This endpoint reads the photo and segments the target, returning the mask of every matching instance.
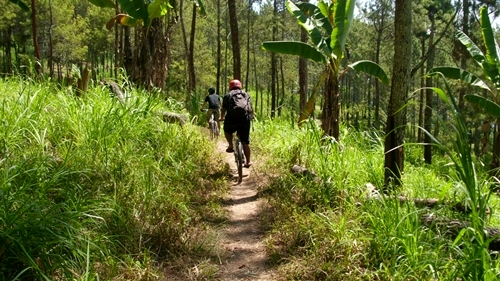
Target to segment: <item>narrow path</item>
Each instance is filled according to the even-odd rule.
[[[220,267],[220,274],[218,280],[225,281],[246,280],[263,281],[276,280],[275,275],[269,267],[267,263],[268,259],[263,242],[263,238],[264,234],[260,228],[259,217],[260,207],[263,199],[259,199],[257,192],[258,185],[261,180],[254,167],[243,170],[243,180],[241,184],[237,184],[236,178],[232,183],[230,193],[225,200],[226,206],[229,216],[227,226],[222,230],[223,234],[223,239],[222,244],[225,248],[226,254]],[[220,138],[217,147],[218,151],[225,154],[225,160],[229,164],[234,175],[238,175],[233,153],[226,153],[227,142],[222,138]]]

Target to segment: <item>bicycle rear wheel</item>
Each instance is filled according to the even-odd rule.
[[[243,172],[242,174],[243,169],[244,157],[243,150],[243,146],[242,144],[238,139],[237,143],[237,147],[235,147],[235,151],[237,155],[236,159],[238,171],[238,183],[240,183],[242,182]]]

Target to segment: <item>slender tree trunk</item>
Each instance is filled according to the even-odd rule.
[[[251,17],[252,5],[252,1],[250,1],[247,10],[247,47],[247,59],[246,70],[245,87],[248,91],[249,80],[250,66],[250,33],[253,26],[253,24],[251,24]]]
[[[431,132],[432,126],[433,97],[433,91],[429,89],[432,85],[432,78],[427,76],[426,81],[426,94],[425,100],[426,106],[424,112],[424,128],[427,132]],[[435,24],[433,19],[432,21],[431,28],[428,45],[429,45],[427,65],[427,69],[429,70],[433,68],[434,60],[434,55],[435,51],[433,39],[434,37]],[[430,144],[432,141],[430,134],[424,134],[424,141],[426,144],[424,147],[424,159],[427,164],[432,164],[432,147]]]
[[[194,2],[193,5],[193,10],[192,19],[191,30],[189,46],[188,59],[189,82],[188,90],[189,92],[190,93],[196,90],[196,77],[194,61],[194,48],[195,38],[196,24],[197,6]]]
[[[280,90],[281,96],[280,100],[278,104],[278,116],[280,116],[281,118],[282,108],[283,107],[285,100],[285,85],[284,72],[283,63],[283,59],[280,55],[279,61],[280,65],[281,81],[281,88]]]
[[[469,19],[470,15],[469,14],[470,4],[469,0],[462,0],[463,12],[462,27],[462,31],[467,35],[469,35]],[[468,52],[464,46],[460,44],[459,44],[461,52],[460,61],[460,67],[463,69],[467,69],[467,64]],[[462,87],[459,91],[459,98],[458,107],[461,111],[464,107],[464,97],[466,93],[466,89]]]
[[[114,47],[114,56],[113,73],[115,78],[119,77],[118,76],[119,62],[119,51],[120,47],[119,32],[119,28],[121,28],[119,24],[115,23],[114,30],[114,40],[115,38]],[[115,3],[115,13],[119,15],[119,7],[118,0],[116,0]]]
[[[277,104],[277,58],[275,52],[271,53],[271,118],[274,118],[276,116]],[[277,40],[277,20],[276,22],[278,10],[277,3],[278,0],[274,0],[273,19],[272,36],[272,40],[275,41]]]
[[[6,37],[5,56],[5,71],[10,74],[11,72],[12,74],[12,54],[11,50],[12,48],[11,44],[12,40],[12,27],[9,26],[7,29]]]
[[[375,111],[374,115],[376,128],[379,129],[380,127],[380,96],[381,96],[380,81],[377,79],[375,79],[375,92],[374,101]],[[381,30],[377,32],[375,63],[380,64],[380,54],[381,50],[382,34],[382,30]]]
[[[184,19],[184,0],[180,0],[179,13],[181,25],[182,34],[183,38],[184,48],[186,60],[188,64],[188,71],[187,69],[188,75],[188,93],[192,92],[193,89],[190,87],[192,86],[191,81],[189,65],[189,60],[190,56],[189,51],[189,47],[187,34]],[[189,96],[191,95],[187,94],[187,103],[189,100]]]
[[[221,53],[221,25],[220,16],[218,16],[217,19],[217,79],[216,84],[217,92],[220,96],[221,90],[221,58],[222,60]],[[217,0],[217,14],[221,16],[221,7],[220,0]]]
[[[424,116],[424,94],[425,90],[422,88],[424,88],[425,80],[424,76],[425,72],[424,71],[424,67],[420,67],[421,83],[421,88],[419,98],[419,112],[418,121],[417,142],[421,142],[422,141],[423,131],[422,131]],[[425,54],[425,36],[423,36],[421,41],[422,57],[423,58]]]
[[[41,60],[37,37],[37,23],[36,18],[37,14],[36,9],[36,0],[32,0],[31,2],[31,6],[32,10],[31,9],[32,32],[34,48],[34,53],[35,57],[37,60],[35,63],[35,69],[38,76],[40,77],[42,69],[41,68]]]
[[[304,58],[300,57],[299,60],[299,109],[301,114],[304,110],[305,106],[307,102],[308,70],[308,65],[307,67],[308,60]],[[301,31],[301,42],[307,43],[309,37],[307,32],[306,30],[302,28]],[[302,2],[310,2],[307,0],[302,0]]]
[[[386,187],[393,184],[397,186],[401,185],[401,175],[404,169],[404,153],[403,144],[405,135],[406,115],[405,105],[410,81],[412,40],[412,0],[396,0],[395,5],[395,33],[393,70],[391,90],[386,126],[384,175],[384,181]]]
[[[228,1],[229,16],[230,20],[231,38],[233,58],[233,78],[241,80],[241,59],[240,50],[239,37],[237,17],[236,1]]]
[[[53,32],[53,9],[52,0],[49,0],[49,15],[50,19],[49,34],[49,59],[48,63],[49,67],[49,77],[52,78],[53,78],[54,74],[53,55],[53,42],[52,38]]]

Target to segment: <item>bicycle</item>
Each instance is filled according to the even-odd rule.
[[[212,140],[217,139],[220,134],[220,133],[217,122],[215,119],[215,117],[213,111],[212,111],[210,120],[209,120],[210,138]],[[206,109],[202,109],[202,112],[208,111]]]
[[[243,149],[243,145],[240,140],[239,136],[236,132],[234,133],[233,134],[233,145],[235,160],[237,166],[238,174],[238,183],[239,185],[242,181],[243,175],[243,166],[245,161],[245,157]]]
[[[233,152],[235,159],[236,164],[238,173],[238,183],[239,185],[242,181],[243,175],[243,168],[245,161],[245,156],[243,148],[243,144],[241,141],[237,132],[235,132],[234,131],[232,140],[233,144]],[[222,122],[225,119],[221,119]]]

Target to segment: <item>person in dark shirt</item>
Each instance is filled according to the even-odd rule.
[[[209,124],[211,117],[212,113],[214,116],[214,120],[216,120],[219,131],[220,131],[220,117],[221,99],[218,94],[216,94],[215,88],[211,87],[208,89],[209,95],[207,95],[201,108],[202,111],[206,104],[208,104],[208,108],[206,117]]]
[[[230,81],[229,90],[230,90],[223,98],[221,114],[221,120],[224,120],[224,131],[227,142],[228,141],[229,145],[225,152],[229,153],[234,152],[233,143],[233,133],[237,132],[242,143],[246,162],[243,167],[249,168],[252,164],[251,160],[250,139],[250,132],[251,122],[254,118],[254,113],[251,104],[250,96],[246,92],[242,91],[242,83],[238,80],[235,79]],[[245,115],[241,116],[234,116],[230,108],[232,95],[239,93],[245,97],[247,106]]]

